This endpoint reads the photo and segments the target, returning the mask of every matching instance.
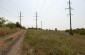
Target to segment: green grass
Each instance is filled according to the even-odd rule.
[[[84,34],[83,36],[75,34],[74,36],[70,36],[68,33],[61,31],[51,31],[47,30],[49,31],[45,30],[47,31],[43,30],[28,30],[26,34],[26,36],[24,40],[24,42],[22,48],[22,55],[85,55],[85,38]]]

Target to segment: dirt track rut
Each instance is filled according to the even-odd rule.
[[[21,46],[24,38],[24,35],[26,31],[24,31],[23,34],[19,35],[21,36],[18,41],[14,44],[10,50],[6,55],[20,55],[21,50]]]

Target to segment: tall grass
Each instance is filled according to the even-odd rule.
[[[11,34],[20,30],[19,28],[12,29],[5,27],[0,27],[0,37],[7,36],[5,35]]]
[[[22,51],[22,55],[85,55],[85,36],[77,35],[75,34],[74,36],[70,36],[68,33],[57,31],[58,32],[54,31],[50,31],[38,30],[28,30],[28,33],[27,31],[26,36],[23,43]]]

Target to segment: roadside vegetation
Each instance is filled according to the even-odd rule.
[[[85,35],[82,35],[74,34],[74,36],[68,35],[70,34],[62,31],[54,31],[50,30],[52,31],[48,30],[28,30],[26,34],[26,36],[23,43],[22,50],[22,55],[85,55]]]
[[[75,33],[81,35],[85,35],[85,28],[76,28],[78,29],[73,29],[73,33]],[[66,30],[66,32],[69,32],[69,30]]]
[[[24,29],[24,27],[22,27],[19,23],[19,22],[14,23],[10,22],[7,20],[6,21],[4,17],[0,17],[0,37],[3,37],[10,34],[20,31],[22,29]]]
[[[8,39],[2,43],[0,43],[0,51],[5,47],[10,44],[13,39],[14,38],[10,38]]]
[[[17,35],[19,35],[19,33],[22,29],[26,29],[24,27],[19,24],[19,22],[14,23],[10,22],[7,20],[6,21],[4,17],[0,17],[0,51],[8,45],[14,40],[15,40]]]
[[[5,37],[3,36],[9,35],[16,32],[20,31],[22,29],[17,28],[13,29],[11,29],[7,27],[0,27],[0,38]]]

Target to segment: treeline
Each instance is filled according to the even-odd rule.
[[[81,35],[85,35],[85,28],[76,28],[78,29],[73,29],[73,33],[76,33]],[[69,32],[69,30],[66,30],[66,32]]]
[[[4,27],[15,28],[26,28],[24,27],[23,26],[19,24],[19,22],[14,23],[10,22],[7,22],[9,21],[4,18],[4,17],[0,17],[0,27]]]
[[[31,27],[30,27],[26,29],[36,30],[36,29],[37,28]],[[44,29],[38,28],[37,29],[37,30],[43,30]]]

